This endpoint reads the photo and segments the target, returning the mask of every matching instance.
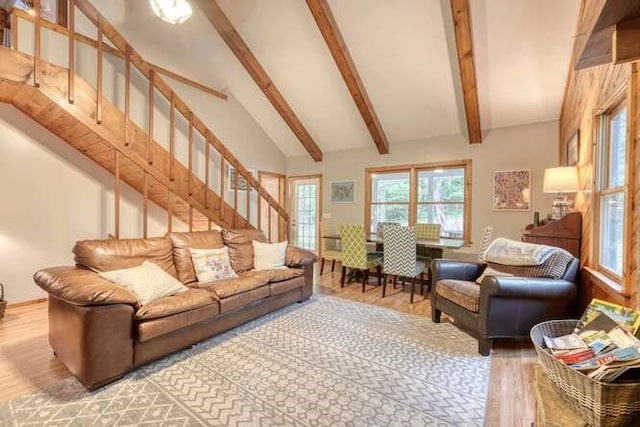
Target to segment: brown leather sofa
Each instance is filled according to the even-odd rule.
[[[475,282],[487,267],[486,263],[439,259],[433,260],[431,264],[431,276],[434,284],[431,288],[431,304],[432,322],[439,323],[443,312],[454,319],[455,325],[474,336],[478,341],[478,350],[481,355],[489,355],[495,338],[528,338],[531,328],[538,323],[548,320],[565,318],[575,316],[578,291],[576,281],[579,264],[579,259],[571,257],[557,279],[542,277],[503,277],[485,276],[480,285]]]
[[[201,232],[169,233],[163,238],[78,241],[73,248],[76,266],[46,268],[35,273],[34,281],[49,294],[49,341],[56,355],[87,388],[93,389],[120,378],[128,371],[292,303],[307,300],[312,294],[313,262],[317,259],[313,253],[291,246],[287,248],[286,261],[287,269],[253,271],[253,255],[252,240],[267,241],[262,233],[254,230],[216,230]],[[187,291],[140,306],[135,296],[126,289],[100,277],[97,272],[136,266],[151,260],[186,285]],[[207,283],[198,283],[188,249],[218,248],[228,246],[232,266],[240,277]]]

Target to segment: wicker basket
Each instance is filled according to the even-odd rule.
[[[549,379],[562,398],[574,412],[590,425],[597,426],[640,426],[640,383],[619,384],[596,381],[558,361],[545,347],[543,336],[556,337],[571,334],[578,321],[574,320],[555,320],[541,323],[533,327],[530,335],[539,358]]]
[[[0,318],[1,320],[4,316],[7,306],[7,302],[4,298],[4,287],[1,282],[0,285]]]

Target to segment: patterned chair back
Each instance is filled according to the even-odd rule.
[[[415,230],[416,238],[421,239],[439,240],[441,231],[441,224],[435,224],[419,223],[415,225]]]
[[[397,222],[379,222],[377,225],[376,231],[376,235],[379,240],[383,240],[384,232],[384,228],[389,225],[393,225],[398,226],[401,224]]]
[[[322,253],[326,253],[328,251],[340,251],[340,247],[339,240],[335,239],[324,239],[323,237],[325,236],[338,234],[334,223],[326,221],[322,221],[320,224],[321,241]]]
[[[341,226],[340,232],[342,247],[342,266],[345,267],[359,269],[368,269],[365,229],[363,225],[351,224],[345,224]]]
[[[491,240],[493,229],[491,226],[486,226],[483,232],[479,245],[478,255],[478,259],[481,263],[485,261],[485,254],[492,240]]]
[[[412,277],[416,276],[416,234],[414,228],[410,227],[394,226],[385,226],[385,236],[383,248],[383,266],[385,274],[396,275],[406,277]]]

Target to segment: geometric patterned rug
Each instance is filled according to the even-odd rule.
[[[427,425],[483,425],[490,364],[490,358],[478,355],[476,341],[449,323],[434,324],[427,318],[327,296],[315,296],[310,302],[289,306],[130,373],[121,380],[89,393],[74,378],[60,381],[34,394],[0,405],[0,426],[114,426],[118,425],[175,426],[242,426]]]

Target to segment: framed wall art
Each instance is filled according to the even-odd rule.
[[[244,177],[237,173],[236,169],[229,165],[228,167],[227,186],[227,191],[236,191],[236,187],[238,191],[247,191],[249,185]],[[249,170],[249,174],[253,175],[253,171]]]
[[[351,180],[346,181],[332,181],[330,189],[331,193],[330,194],[331,203],[354,203],[355,199],[355,181]]]
[[[522,170],[515,170],[497,171],[493,173],[493,211],[529,211],[531,208],[530,194],[531,196],[531,170],[524,169]]]

